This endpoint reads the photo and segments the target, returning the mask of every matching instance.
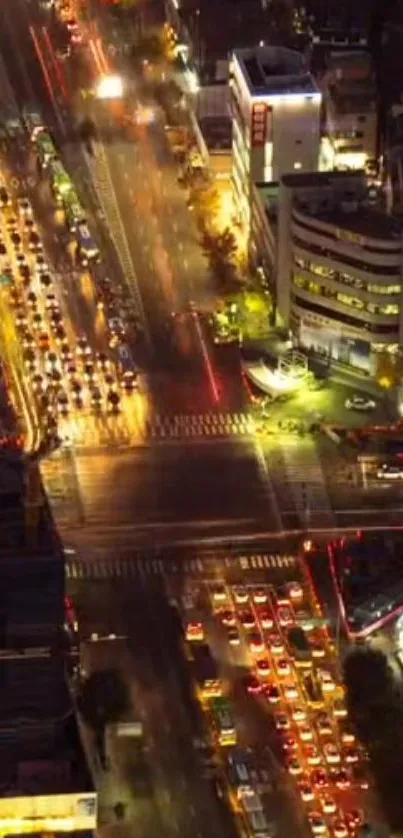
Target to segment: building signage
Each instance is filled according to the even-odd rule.
[[[251,138],[251,143],[252,147],[262,147],[266,144],[268,137],[268,121],[271,117],[272,108],[265,103],[254,103],[252,109]]]
[[[351,231],[342,229],[336,229],[335,234],[338,239],[342,241],[346,241],[360,246],[365,246],[366,242],[365,237]]]
[[[0,831],[12,834],[67,831],[71,832],[79,830],[95,830],[97,821],[97,802],[96,793],[86,793],[82,794],[69,794],[8,798],[1,798],[0,803]]]

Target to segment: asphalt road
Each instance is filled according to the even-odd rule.
[[[95,595],[77,592],[78,614],[82,632],[86,634],[93,626],[94,620],[103,609],[112,622],[124,623],[128,641],[108,641],[88,644],[84,652],[83,662],[87,672],[118,665],[128,685],[134,716],[140,719],[144,728],[144,746],[137,759],[133,759],[133,748],[130,761],[120,746],[114,750],[112,766],[122,777],[113,794],[110,780],[100,791],[100,813],[104,824],[111,818],[110,811],[118,793],[129,801],[126,817],[132,830],[141,828],[141,834],[149,838],[162,833],[169,836],[231,837],[236,835],[229,814],[217,796],[212,782],[203,771],[194,741],[195,737],[203,734],[202,721],[192,699],[188,677],[180,649],[177,628],[169,607],[162,580],[156,579],[137,585],[114,587],[99,585]]]

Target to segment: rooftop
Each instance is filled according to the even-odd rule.
[[[319,89],[316,85],[312,76],[307,72],[304,58],[302,54],[284,47],[272,46],[259,46],[251,48],[234,50],[234,58],[240,67],[249,89],[251,95],[273,95],[289,93],[311,95],[319,93]]]
[[[398,244],[403,241],[403,224],[396,218],[366,205],[363,201],[359,201],[352,198],[348,200],[346,196],[344,208],[340,195],[335,198],[334,207],[323,209],[316,207],[309,208],[304,200],[302,208],[303,213],[324,222],[330,224],[349,234],[391,242]],[[298,198],[296,198],[296,209],[298,209]]]

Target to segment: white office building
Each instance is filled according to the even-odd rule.
[[[317,171],[319,158],[321,93],[310,73],[306,69],[303,56],[299,53],[280,47],[259,46],[254,48],[234,50],[230,71],[230,104],[233,124],[232,163],[232,174],[235,204],[238,216],[248,232],[250,223],[250,206],[253,184],[257,182],[269,182],[278,180],[284,173]]]
[[[279,184],[277,231],[277,312],[280,322],[291,330],[296,342],[302,347],[372,374],[376,372],[378,355],[388,352],[395,355],[403,341],[403,229],[399,221],[368,206],[366,178],[362,172],[333,172],[283,176]]]

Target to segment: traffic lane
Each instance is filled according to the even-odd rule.
[[[119,800],[125,804],[125,820],[136,833],[152,837],[166,829],[159,779],[155,774],[151,744],[152,738],[148,723],[138,692],[137,680],[133,675],[129,647],[125,641],[103,640],[83,644],[80,649],[82,665],[87,676],[96,671],[113,669],[120,672],[129,689],[129,697],[135,719],[139,719],[143,723],[144,737],[136,749],[134,742],[112,737],[108,740],[110,746],[107,753],[109,769],[98,788],[100,817],[104,823],[112,824],[115,819],[113,807]],[[118,596],[114,602],[115,608],[119,600]],[[93,613],[94,617],[99,611],[99,607]]]
[[[176,614],[169,606],[164,585],[142,580],[139,607],[145,610],[147,622],[147,635],[150,645],[150,657],[154,661],[156,677],[163,686],[165,694],[165,711],[162,717],[169,723],[164,725],[167,741],[160,758],[165,761],[167,772],[177,774],[176,796],[183,800],[184,815],[179,820],[182,834],[190,834],[192,823],[201,836],[235,835],[231,818],[217,797],[214,788],[204,776],[194,744],[195,737],[204,738],[204,726],[195,703],[187,666],[182,652],[181,635]],[[161,721],[161,713],[156,721]]]

